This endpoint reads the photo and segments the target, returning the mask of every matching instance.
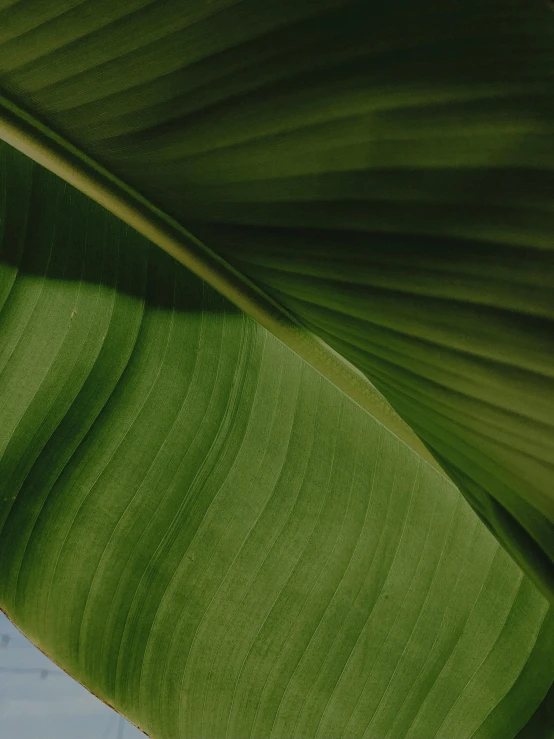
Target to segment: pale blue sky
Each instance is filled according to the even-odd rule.
[[[137,739],[146,736],[127,722],[121,728],[118,715],[62,671],[21,635],[6,617],[0,612],[0,739],[121,739]],[[45,677],[43,670],[49,671]]]

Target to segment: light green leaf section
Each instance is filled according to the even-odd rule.
[[[505,547],[552,599],[554,590],[554,320],[554,275],[552,173],[554,165],[554,17],[545,0],[377,1],[327,0],[157,0],[63,2],[10,2],[0,13],[0,89],[153,201],[250,278],[369,377],[432,452]]]
[[[534,716],[535,725],[541,720],[540,706],[554,675],[554,619],[546,601],[479,520],[452,484],[274,337],[158,249],[87,198],[7,146],[1,147],[0,349],[0,605],[27,636],[79,680],[157,739],[400,739],[510,739]]]

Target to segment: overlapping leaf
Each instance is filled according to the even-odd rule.
[[[469,508],[454,486],[277,340],[185,270],[94,203],[5,145],[1,150],[2,204],[0,347],[1,467],[0,602],[13,621],[58,663],[154,737],[250,737],[486,738],[515,736],[538,707],[552,681],[554,624],[550,607]]]
[[[17,623],[73,674],[156,736],[257,737],[508,737],[516,734],[540,703],[552,680],[552,624],[546,604],[466,507],[453,487],[275,339],[100,209],[19,157],[2,151],[10,169],[3,169],[0,342],[2,549],[1,602]],[[554,328],[551,172],[554,160],[552,87],[553,19],[546,3],[496,0],[383,4],[345,0],[250,0],[9,2],[0,5],[0,89],[162,208],[255,281],[367,375],[418,433],[496,536],[551,598],[553,588]],[[547,697],[521,735],[537,737],[551,733],[551,700]]]
[[[552,176],[554,157],[552,80],[554,19],[545,2],[488,0],[377,3],[342,0],[145,1],[120,3],[88,2],[9,3],[0,15],[0,84],[6,92],[163,207],[212,248],[248,274],[366,374],[422,438],[496,535],[548,594],[553,588],[554,338],[554,282]]]

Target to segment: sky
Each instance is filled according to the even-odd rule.
[[[55,665],[23,636],[4,615],[0,612],[0,738],[5,739],[137,739],[146,736],[126,721],[121,725],[118,715]]]

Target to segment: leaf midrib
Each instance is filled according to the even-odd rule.
[[[268,330],[425,460],[444,475],[443,470],[413,430],[400,417],[384,397],[362,373],[318,336],[303,325],[290,313],[255,284],[189,232],[183,226],[76,147],[5,97],[0,94],[0,137],[10,145],[72,185],[169,254],[211,286]]]

